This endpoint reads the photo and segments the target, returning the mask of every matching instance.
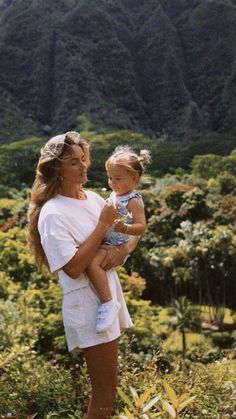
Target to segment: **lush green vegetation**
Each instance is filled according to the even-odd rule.
[[[68,357],[61,320],[61,294],[55,278],[50,278],[46,272],[37,274],[32,258],[28,253],[24,231],[17,226],[1,233],[0,270],[0,289],[1,345],[0,366],[1,370],[0,393],[0,412],[5,418],[10,413],[15,417],[25,418],[36,413],[39,418],[83,418],[90,388],[83,360],[79,355],[73,361]],[[122,267],[120,274],[129,308],[136,326],[121,338],[119,361],[120,378],[119,387],[132,400],[130,385],[141,395],[150,389],[143,406],[156,395],[161,396],[165,403],[174,404],[164,389],[164,378],[175,390],[178,396],[187,393],[189,397],[197,396],[189,406],[180,413],[180,418],[231,417],[234,409],[234,399],[236,392],[236,374],[235,363],[232,359],[233,355],[233,337],[228,333],[213,333],[209,331],[203,334],[196,330],[195,325],[188,323],[186,360],[181,362],[181,346],[180,335],[171,333],[173,314],[169,315],[166,310],[152,305],[140,297],[145,285],[145,280],[135,273],[127,275]],[[125,408],[131,410],[130,403],[120,396],[116,403],[114,417],[120,417]],[[154,413],[166,411],[161,403],[156,403],[148,413],[150,418],[155,417]],[[160,417],[170,417],[165,412]]]
[[[121,337],[119,353],[119,393],[114,410],[114,418],[230,419],[236,416],[236,226],[236,155],[235,90],[236,0],[138,0],[134,1],[120,0],[49,0],[39,2],[35,0],[0,1],[0,144],[0,417],[19,419],[82,419],[85,414],[90,387],[84,361],[80,354],[72,359],[67,351],[61,316],[61,293],[55,277],[51,278],[47,272],[38,273],[26,242],[26,216],[30,192],[40,148],[50,136],[67,129],[79,130],[90,143],[93,156],[88,185],[100,192],[107,184],[103,162],[118,144],[131,144],[134,149],[149,148],[152,154],[152,162],[140,186],[145,202],[149,228],[136,251],[119,272],[127,303],[135,326]]]
[[[153,189],[152,194],[146,194],[146,204],[150,211],[149,226],[148,232],[140,241],[140,246],[132,260],[136,269],[147,278],[148,284],[147,289],[153,300],[167,303],[179,295],[185,294],[198,304],[215,304],[218,308],[227,305],[235,310],[235,288],[236,262],[235,223],[235,197],[231,195],[224,196],[212,192],[209,186],[212,182],[204,183],[197,186],[192,185],[192,180],[189,176],[185,182],[179,182],[175,177],[171,176],[161,180]],[[214,185],[220,190],[221,186],[214,179]],[[164,184],[164,191],[158,191]]]
[[[0,146],[0,177],[1,179],[0,194],[1,197],[8,196],[10,192],[8,194],[9,187],[12,188],[22,189],[26,185],[31,185],[34,179],[36,166],[38,160],[40,149],[43,146],[44,142],[41,138],[33,137],[28,139],[8,144],[4,144]]]
[[[171,139],[181,144],[201,138],[204,133],[235,134],[235,96],[235,54],[236,34],[235,25],[236,15],[235,0],[216,0],[212,1],[198,0],[136,0],[135,8],[132,1],[122,0],[105,1],[101,0],[48,0],[39,4],[36,0],[0,0],[0,97],[0,142],[11,141],[35,133],[52,133],[63,130],[68,127],[80,130],[89,128],[103,132],[107,129],[129,129],[144,132],[163,141]]]
[[[235,416],[236,381],[235,347],[236,245],[235,235],[236,205],[235,165],[236,154],[234,149],[228,156],[207,155],[194,157],[187,171],[179,169],[160,178],[154,178],[156,160],[150,171],[151,175],[144,177],[140,187],[145,200],[149,228],[131,259],[119,271],[128,306],[136,326],[121,337],[119,359],[119,392],[114,411],[114,418],[161,418],[202,419],[209,418],[229,419]],[[83,359],[79,353],[73,360],[68,354],[61,319],[61,294],[56,278],[51,278],[47,272],[38,273],[28,249],[25,236],[26,214],[30,190],[22,185],[31,181],[33,174],[32,167],[23,169],[23,161],[27,160],[33,166],[42,140],[28,140],[1,148],[0,159],[4,183],[1,187],[0,216],[0,416],[24,419],[28,417],[68,419],[84,418],[90,387]],[[106,154],[125,136],[128,143],[136,145],[137,141],[140,148],[152,146],[149,138],[126,132],[107,134],[104,138],[90,132],[90,138],[96,159],[91,171],[91,177],[96,178]],[[104,185],[102,177],[96,180],[100,191]],[[20,156],[15,172],[13,166],[16,156]],[[8,185],[21,187],[16,189]]]
[[[81,135],[90,143],[92,155],[92,164],[89,173],[89,177],[93,186],[102,187],[107,187],[106,174],[104,168],[105,161],[118,144],[128,144],[138,151],[143,148],[147,148],[151,151],[152,161],[147,173],[154,178],[172,172],[179,171],[179,175],[184,174],[184,171],[190,173],[192,163],[193,167],[193,174],[197,176],[204,172],[204,178],[214,177],[216,173],[223,175],[225,171],[230,175],[234,176],[235,172],[234,166],[235,160],[235,155],[227,156],[236,146],[235,137],[219,136],[207,136],[195,143],[182,147],[178,147],[173,143],[164,143],[155,141],[150,137],[143,134],[128,130],[112,131],[102,134],[89,130],[81,131]],[[9,187],[20,189],[31,186],[34,178],[36,165],[40,149],[46,140],[40,137],[32,137],[22,140],[0,145],[0,197],[8,197],[8,193]],[[194,155],[207,155],[203,160],[200,156],[199,163],[197,156],[191,164]],[[146,178],[146,184],[147,188],[153,182],[151,178]],[[228,191],[223,186],[224,194]],[[210,156],[209,153],[217,155]],[[182,172],[179,168],[183,168]],[[226,182],[229,183],[227,177]]]

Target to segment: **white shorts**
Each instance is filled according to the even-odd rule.
[[[121,305],[118,315],[111,327],[107,331],[97,334],[95,330],[97,312],[99,303],[99,299],[91,283],[83,287],[68,293],[63,296],[62,313],[67,343],[69,351],[71,351],[76,348],[85,348],[112,341],[119,337],[122,329],[125,329],[133,326],[124,298],[117,271],[111,270],[107,272],[108,276],[109,285],[113,298],[118,301]]]

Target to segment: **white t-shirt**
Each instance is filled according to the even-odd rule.
[[[38,223],[38,228],[42,245],[48,261],[51,272],[57,272],[64,294],[85,286],[88,284],[89,279],[85,272],[80,274],[78,278],[74,279],[70,277],[61,269],[66,263],[70,261],[77,251],[78,247],[85,241],[94,230],[98,222],[101,210],[105,206],[105,201],[97,194],[91,191],[86,191],[87,200],[80,200],[59,195],[51,199],[44,204],[41,210]]]

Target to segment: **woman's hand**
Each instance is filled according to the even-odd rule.
[[[99,221],[109,227],[110,226],[111,226],[118,217],[118,211],[116,205],[112,201],[108,200],[107,201],[100,214]]]
[[[115,267],[122,265],[123,262],[125,258],[129,253],[126,248],[126,244],[124,245],[117,246],[107,245],[102,245],[101,248],[105,249],[107,253],[101,265],[101,266],[104,270],[108,270]]]
[[[104,270],[108,270],[115,267],[122,265],[126,257],[132,253],[136,247],[139,239],[136,235],[129,240],[129,241],[118,246],[106,245],[102,245],[101,248],[107,249],[107,253],[101,265],[101,266]]]

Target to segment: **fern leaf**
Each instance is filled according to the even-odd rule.
[[[155,397],[149,402],[145,405],[143,409],[143,413],[145,413],[146,412],[160,400],[160,396],[157,396]]]
[[[180,412],[189,404],[196,398],[196,394],[195,396],[190,397],[186,400],[181,403],[178,408],[178,412]]]
[[[132,395],[135,402],[135,405],[136,403],[139,399],[139,397],[136,390],[131,386],[129,387]]]
[[[167,412],[168,412],[171,417],[171,418],[175,419],[176,417],[176,412],[172,405],[167,402],[163,400],[162,399],[162,403],[163,409]]]
[[[179,406],[184,400],[186,400],[188,398],[188,394],[186,393],[182,394],[178,399]]]
[[[151,393],[152,394],[156,389],[156,385],[154,384],[141,395],[139,401],[139,407],[142,407],[144,403],[145,403]]]
[[[167,396],[168,394],[169,399],[174,407],[176,409],[178,405],[178,400],[175,390],[164,380],[163,382],[164,388],[166,392]]]
[[[118,393],[123,402],[127,405],[133,410],[134,410],[134,407],[131,400],[128,397],[119,386],[117,389],[117,391]]]

